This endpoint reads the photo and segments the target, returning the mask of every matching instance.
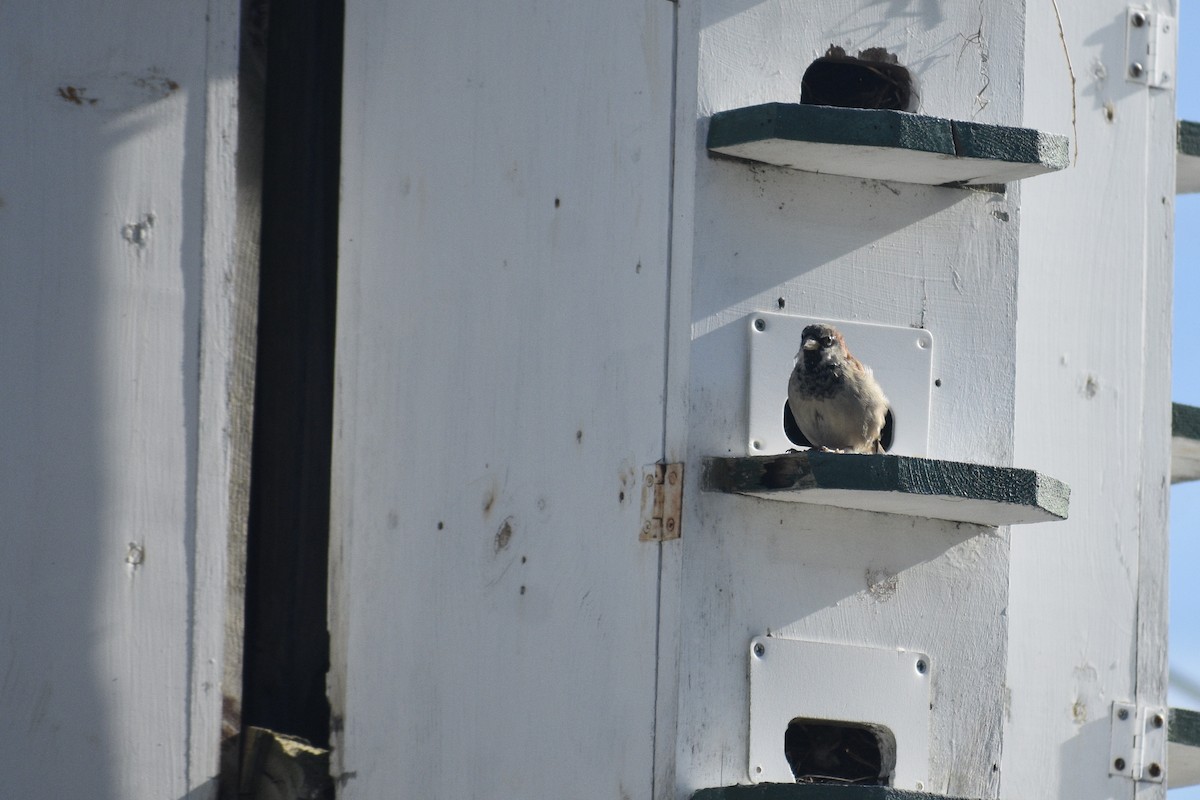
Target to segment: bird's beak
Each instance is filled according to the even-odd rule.
[[[802,345],[802,350],[811,351],[818,349],[819,343],[817,339],[813,338],[808,338],[803,340]]]

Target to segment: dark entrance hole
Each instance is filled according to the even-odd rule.
[[[914,95],[912,76],[908,69],[897,63],[895,57],[880,48],[874,48],[861,52],[858,57],[848,56],[841,47],[831,46],[826,55],[815,60],[804,73],[801,86],[801,104],[807,104],[866,109],[912,110]]]
[[[789,723],[784,738],[785,754],[797,783],[830,783],[889,786],[895,770],[896,744],[894,735],[885,726],[813,719],[795,718]]]

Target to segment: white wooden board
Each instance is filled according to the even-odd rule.
[[[1011,467],[1015,352],[1013,293],[1017,264],[1019,191],[1005,195],[816,174],[708,156],[702,148],[695,172],[689,461],[747,452],[748,315],[765,312],[934,331],[938,385],[930,388],[925,456]],[[745,641],[754,632],[880,648],[910,647],[928,653],[939,671],[930,723],[927,792],[979,798],[998,797],[1006,654],[1007,530],[695,491],[691,476],[685,496],[677,795],[736,782],[745,769],[747,699]],[[898,13],[894,4],[833,1],[752,4],[723,0],[703,3],[691,39],[681,30],[681,50],[694,40],[699,56],[696,114],[703,148],[705,121],[716,112],[768,102],[796,102],[803,71],[833,43],[851,52],[882,45],[916,71],[922,114],[1000,124],[1021,120],[1019,85],[1025,25],[1010,3],[925,6]],[[975,41],[983,15],[987,41]],[[787,354],[786,373],[799,342]]]
[[[195,3],[65,1],[6,5],[0,34],[0,273],[0,562],[0,708],[4,798],[215,799],[222,710],[222,647],[231,492],[229,402],[232,349],[234,174],[238,3],[223,0]]]
[[[1110,705],[1115,699],[1142,707],[1164,705],[1166,688],[1166,518],[1171,434],[1169,357],[1171,254],[1176,134],[1172,93],[1127,80],[1127,2],[1057,3],[1062,25],[1051,4],[1027,4],[1024,123],[1034,128],[1077,128],[1078,161],[1071,169],[1021,184],[1021,265],[1018,285],[1016,462],[1034,464],[1072,486],[1071,518],[1065,522],[1025,529],[1013,538],[1009,619],[1008,711],[1001,768],[1003,795],[1015,798],[1051,793],[1060,798],[1162,798],[1163,786],[1080,767],[1109,753]],[[1074,93],[1063,50],[1069,51],[1077,82]],[[1175,2],[1152,4],[1161,14],[1174,15]]]
[[[1040,163],[1003,162],[990,159],[978,159],[896,148],[805,142],[777,139],[766,139],[759,141],[716,148],[718,153],[809,172],[930,185],[957,184],[1000,184],[1053,172],[1055,167]]]
[[[640,480],[645,467],[663,458],[670,217],[674,6],[664,1],[558,5],[348,1],[333,494],[331,699],[340,730],[333,750],[340,797],[651,797],[655,776],[660,550],[679,545],[640,542]]]

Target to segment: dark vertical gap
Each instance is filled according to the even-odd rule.
[[[327,586],[341,101],[343,0],[293,0],[268,4],[260,278],[253,442],[247,550],[242,724],[301,737],[320,747],[329,747],[330,713],[326,690],[329,650],[327,623]]]

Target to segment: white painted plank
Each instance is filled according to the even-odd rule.
[[[822,175],[703,157],[697,162],[692,331],[689,460],[744,452],[746,348],[741,322],[747,313],[763,311],[929,329],[938,343],[930,408],[929,457],[1007,466],[1013,463],[1011,424],[1015,375],[1014,287],[1017,270],[1018,197]],[[810,505],[801,514],[786,504],[701,492],[692,469],[685,497],[680,723],[677,751],[677,794],[746,781],[747,737],[746,641],[761,632],[827,642],[921,650],[948,667],[934,683],[928,791],[990,799],[998,796],[1006,653],[1007,531]],[[701,122],[714,112],[766,102],[795,102],[804,69],[833,43],[855,51],[882,45],[917,72],[923,114],[1006,125],[1021,124],[1020,83],[1024,30],[1020,4],[996,3],[918,7],[899,15],[894,4],[839,2],[730,2],[704,3],[699,26],[698,118]]]
[[[73,1],[11,8],[0,36],[0,101],[8,111],[0,122],[0,292],[0,420],[0,507],[5,508],[0,565],[0,636],[4,657],[0,704],[4,716],[5,794],[15,797],[214,797],[221,704],[220,676],[229,480],[223,387],[229,359],[226,287],[231,207],[237,3],[166,4],[134,1],[115,6]]]
[[[1176,194],[1182,194],[1200,192],[1200,155],[1187,154],[1180,151],[1177,156],[1177,173]]]
[[[1174,136],[1170,94],[1125,80],[1126,3],[1111,1],[1085,4],[1058,3],[1065,41],[1051,3],[1030,4],[1027,37],[1025,125],[1061,128],[1076,120],[1079,163],[1064,172],[1022,184],[1022,260],[1019,280],[1017,453],[1020,463],[1032,462],[1072,485],[1071,519],[1013,538],[1008,685],[1011,700],[1002,767],[1003,796],[1017,798],[1050,792],[1060,798],[1161,798],[1162,784],[1131,781],[1079,766],[1109,750],[1109,706],[1114,700],[1161,706],[1165,699],[1165,515],[1168,480],[1169,333]],[[1063,46],[1069,51],[1077,84],[1074,102]],[[1155,5],[1170,15],[1173,2]]]
[[[654,779],[659,545],[638,542],[641,468],[663,456],[671,169],[673,6],[667,2],[574,5],[348,2],[332,552],[333,707],[341,728],[334,754],[344,797],[487,797],[646,797]]]
[[[1172,430],[1171,447],[1171,482],[1175,483],[1200,479],[1200,408],[1172,402],[1171,421]]]

